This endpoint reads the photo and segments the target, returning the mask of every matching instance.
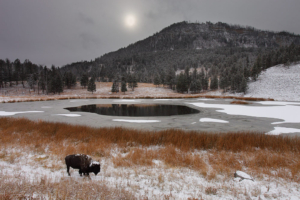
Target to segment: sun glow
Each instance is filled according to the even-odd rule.
[[[136,24],[136,20],[135,16],[131,15],[127,15],[129,16],[126,16],[125,21],[126,26],[129,27],[134,27]]]

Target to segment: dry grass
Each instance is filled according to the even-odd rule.
[[[172,129],[160,131],[143,131],[123,128],[119,127],[103,128],[93,128],[85,126],[72,125],[61,123],[55,123],[40,121],[35,122],[22,118],[15,118],[3,117],[0,121],[0,126],[2,134],[0,135],[1,143],[3,144],[14,141],[18,138],[17,142],[22,146],[27,146],[28,144],[40,146],[48,144],[50,140],[53,143],[60,143],[66,141],[70,141],[70,148],[66,148],[67,153],[72,153],[75,149],[71,148],[76,143],[76,149],[84,153],[91,154],[98,152],[102,153],[113,144],[117,144],[121,146],[125,146],[129,143],[137,145],[141,145],[147,147],[155,145],[162,146],[172,145],[177,148],[183,151],[188,151],[196,149],[201,150],[215,149],[219,151],[223,150],[236,152],[241,151],[252,151],[256,148],[272,150],[279,152],[284,152],[289,151],[296,152],[300,152],[300,140],[288,137],[267,135],[258,133],[248,132],[238,132],[223,134],[206,132],[177,130]]]
[[[161,161],[166,168],[186,168],[196,171],[208,180],[216,179],[220,174],[232,179],[234,171],[246,169],[251,175],[255,174],[257,179],[265,175],[271,177],[300,182],[300,139],[280,136],[272,136],[259,133],[246,132],[214,134],[202,132],[177,130],[154,131],[143,131],[121,128],[96,128],[40,121],[36,122],[21,118],[13,118],[5,117],[0,119],[0,159],[14,164],[23,153],[17,152],[5,152],[7,148],[26,149],[40,155],[47,155],[43,157],[36,157],[35,161],[42,164],[47,161],[48,156],[54,156],[62,160],[67,154],[82,153],[91,155],[97,160],[103,158],[110,159],[116,167],[137,168],[141,166],[146,167],[153,167],[153,160]],[[76,182],[67,184],[65,179],[57,183],[41,183],[41,194],[49,194],[51,198],[67,198],[81,198],[82,187],[91,188],[97,187],[91,182]],[[8,182],[0,184],[0,199],[19,198],[15,196],[17,189]],[[114,193],[117,197],[134,198],[124,191],[117,193],[103,186],[101,197],[105,199]],[[35,187],[34,183],[24,181],[18,186],[24,195],[31,194],[28,188]],[[165,179],[163,175],[157,174],[157,180],[162,188]],[[62,166],[53,164],[49,167],[53,171],[60,170]],[[216,194],[212,188],[204,191],[208,194]],[[97,194],[92,192],[90,198],[100,198]],[[12,190],[4,189],[12,186]],[[71,187],[79,189],[73,190]]]
[[[119,188],[108,188],[105,182],[98,182],[96,183],[88,180],[84,181],[78,181],[74,180],[64,179],[56,183],[48,181],[46,177],[44,178],[37,179],[33,182],[30,182],[24,178],[20,177],[15,177],[4,174],[0,174],[0,200],[21,199],[123,199],[136,199],[134,194]]]

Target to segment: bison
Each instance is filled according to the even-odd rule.
[[[100,163],[96,161],[93,161],[91,157],[89,155],[81,154],[72,154],[74,155],[69,155],[65,157],[65,161],[67,168],[67,172],[70,177],[69,168],[71,167],[74,169],[79,169],[79,173],[81,177],[82,175],[82,173],[89,176],[89,173],[92,172],[96,175],[100,172]]]

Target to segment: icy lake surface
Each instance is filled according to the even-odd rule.
[[[216,99],[198,98],[196,99],[113,99],[64,100],[44,102],[17,103],[9,104],[1,104],[0,112],[0,116],[21,117],[25,117],[34,120],[42,120],[56,122],[63,122],[78,125],[84,125],[96,127],[113,127],[120,126],[128,128],[148,130],[180,129],[213,132],[248,131],[258,132],[275,135],[292,133],[300,136],[300,102],[270,101],[251,102],[247,105],[243,105],[229,104],[234,99]],[[98,114],[87,112],[82,112],[85,108],[87,111],[94,110],[101,110],[102,114]],[[76,108],[71,112],[65,109],[68,106]],[[162,115],[156,115],[156,112],[161,112]],[[88,101],[89,105],[85,105]]]

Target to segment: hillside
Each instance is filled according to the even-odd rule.
[[[259,76],[257,81],[249,84],[248,94],[244,96],[251,97],[272,98],[276,100],[289,101],[300,101],[300,64],[289,66],[280,65],[272,67],[262,72]]]
[[[78,62],[61,67],[63,71],[71,71],[79,76],[83,73],[87,73],[95,75],[100,78],[107,78],[111,80],[119,77],[130,72],[136,74],[140,82],[153,82],[154,77],[158,75],[162,76],[172,70],[184,69],[186,67],[196,67],[213,68],[212,73],[217,73],[228,66],[234,65],[250,67],[254,62],[257,56],[277,49],[283,46],[287,46],[293,43],[297,45],[300,44],[300,37],[296,35],[285,32],[275,32],[258,30],[252,27],[246,27],[235,25],[230,25],[220,22],[214,24],[209,22],[203,23],[196,23],[180,22],[171,25],[145,39],[113,52],[108,53],[98,58],[91,62]]]

